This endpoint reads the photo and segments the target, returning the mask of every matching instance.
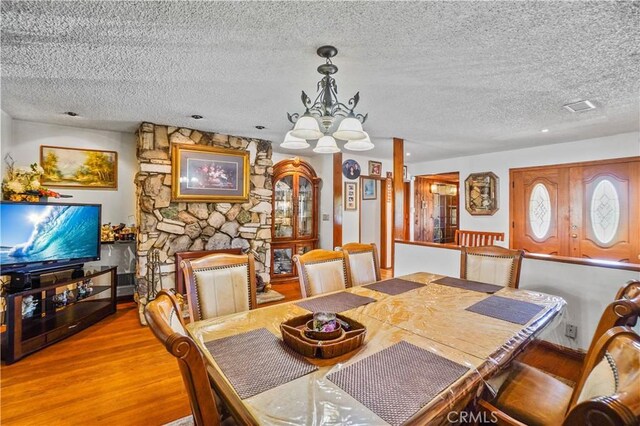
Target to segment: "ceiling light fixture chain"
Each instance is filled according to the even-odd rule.
[[[309,146],[307,140],[319,139],[314,152],[331,153],[340,151],[334,138],[348,141],[345,147],[352,150],[368,150],[374,148],[367,133],[363,131],[362,124],[368,119],[368,114],[364,115],[354,112],[360,100],[359,91],[345,104],[338,100],[338,88],[336,80],[332,75],[338,72],[338,67],[330,60],[339,52],[334,46],[322,46],[317,49],[317,54],[325,59],[325,63],[317,67],[317,71],[323,76],[316,86],[318,93],[314,101],[302,90],[301,100],[305,109],[304,115],[287,113],[287,118],[294,126],[293,130],[288,132],[281,146],[285,148],[296,149],[301,149]],[[337,118],[342,118],[339,128],[334,132],[332,136],[326,135],[335,123]],[[322,124],[323,130],[321,131],[318,122]]]

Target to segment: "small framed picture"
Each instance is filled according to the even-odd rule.
[[[377,200],[377,179],[362,178],[362,200]]]
[[[371,159],[368,163],[369,167],[369,175],[372,176],[381,176],[382,170],[382,163],[377,161],[371,161]]]
[[[357,202],[358,198],[357,193],[357,182],[345,182],[344,198],[344,210],[357,210]]]

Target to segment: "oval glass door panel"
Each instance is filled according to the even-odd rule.
[[[618,194],[614,185],[607,179],[602,179],[596,186],[593,192],[590,205],[590,212],[591,226],[595,236],[599,243],[606,244],[612,241],[616,235],[619,226],[620,214],[620,204]]]
[[[550,229],[551,221],[551,204],[549,192],[543,183],[536,184],[531,192],[529,203],[529,222],[532,232],[537,239],[541,239],[545,237]]]

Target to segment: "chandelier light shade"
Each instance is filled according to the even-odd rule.
[[[346,104],[339,101],[337,97],[337,84],[332,75],[338,72],[338,67],[332,63],[331,58],[337,55],[338,49],[332,46],[322,46],[316,50],[320,57],[325,58],[325,62],[316,69],[324,77],[317,83],[318,93],[313,103],[306,93],[302,90],[301,99],[305,110],[303,114],[295,113],[287,113],[288,120],[295,125],[290,135],[294,137],[309,140],[320,139],[314,151],[328,153],[341,152],[336,144],[335,138],[346,141],[354,141],[363,140],[367,137],[361,125],[366,121],[368,114],[363,115],[355,112],[360,96],[358,91]],[[374,147],[369,139],[368,144],[354,144],[350,146],[359,146],[363,150],[370,149]],[[324,135],[328,135],[330,130],[336,123],[337,118],[341,120],[337,130],[333,133],[333,137]],[[300,142],[286,145],[286,138],[285,138],[284,147],[303,146]]]
[[[355,140],[359,140],[364,139],[366,135],[363,130],[361,122],[355,118],[351,117],[347,117],[341,121],[337,131],[333,133],[333,137],[339,139],[348,141]]]
[[[306,139],[312,140],[321,138],[323,134],[320,130],[318,122],[314,117],[310,116],[304,116],[299,118],[295,124],[294,129],[291,131],[291,135],[297,138]]]
[[[305,139],[296,137],[292,135],[292,131],[288,131],[284,140],[280,146],[287,149],[301,149],[308,148],[310,145]]]
[[[366,135],[364,139],[356,140],[351,140],[346,143],[344,147],[345,149],[353,151],[365,151],[373,149],[375,145],[371,141],[367,132],[362,132]]]
[[[336,153],[341,151],[338,147],[334,138],[330,136],[322,136],[318,141],[316,146],[313,150],[314,152],[324,154],[331,154]]]

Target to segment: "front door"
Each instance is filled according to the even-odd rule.
[[[640,196],[639,162],[625,162],[623,163],[576,167],[571,167],[570,184],[572,189],[570,227],[570,251],[572,257],[607,259],[616,261],[640,263],[638,242],[640,238],[639,226],[640,218],[639,200]]]

